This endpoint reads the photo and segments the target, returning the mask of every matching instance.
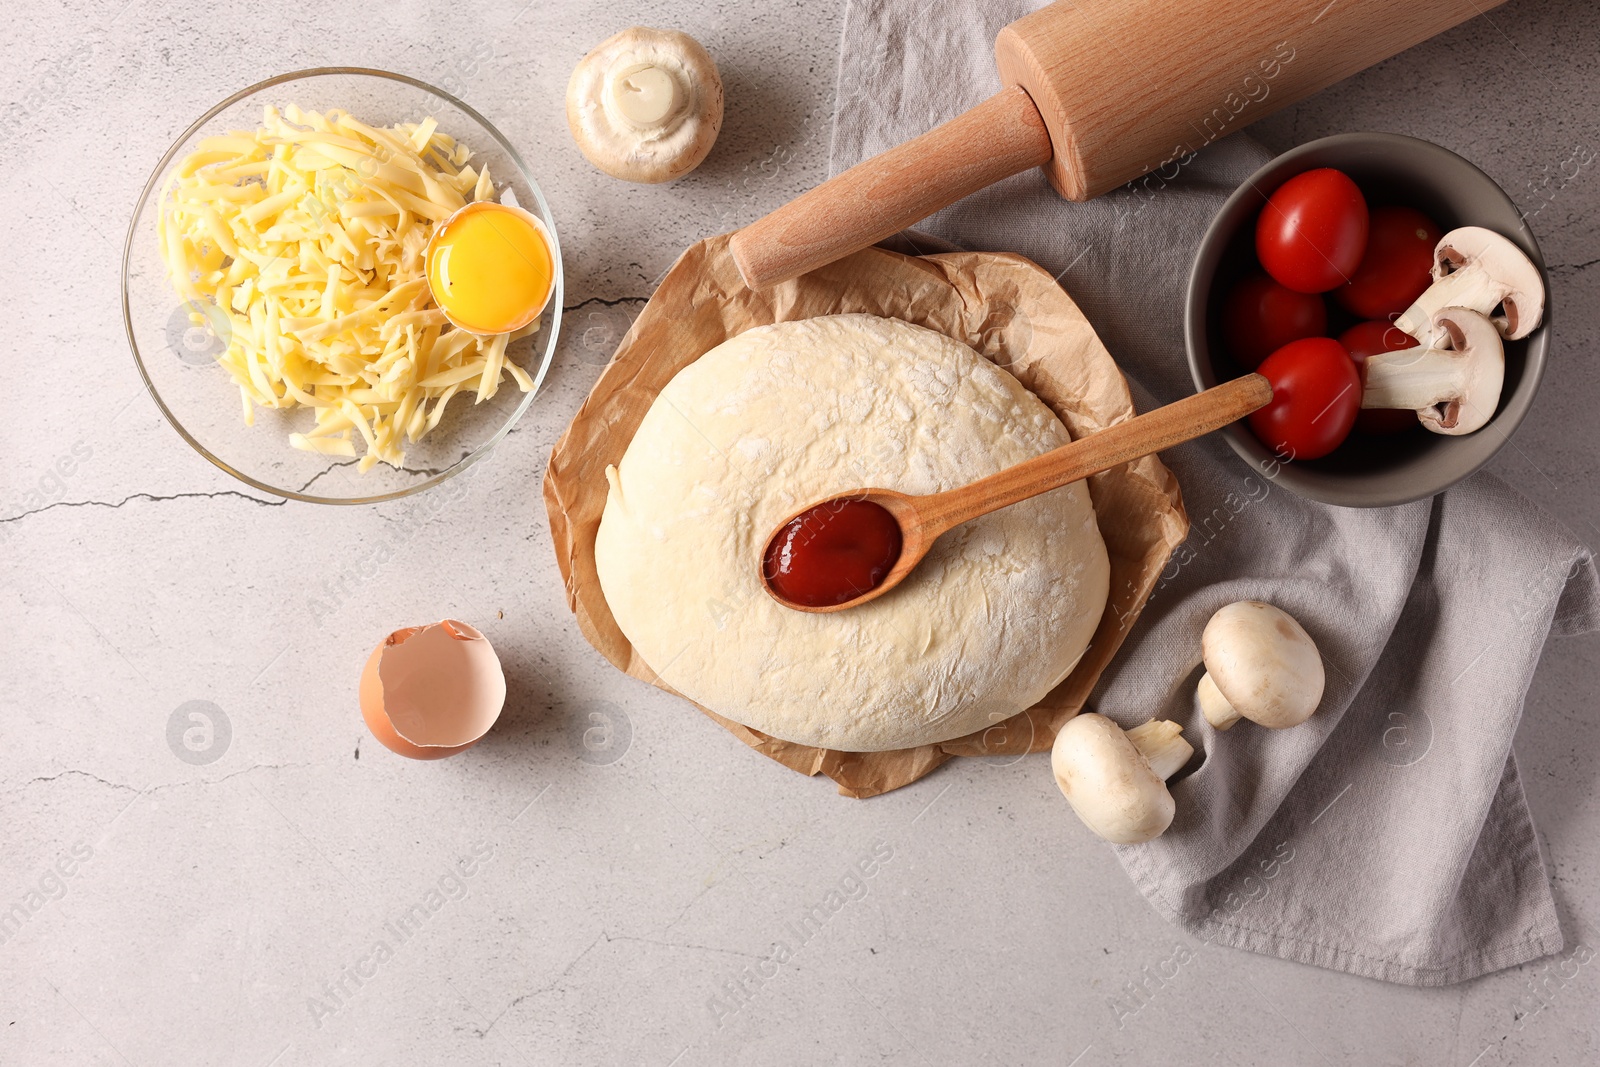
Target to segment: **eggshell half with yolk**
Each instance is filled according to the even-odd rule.
[[[360,679],[359,700],[365,724],[379,742],[399,755],[422,760],[438,759],[461,752],[479,741],[492,727],[505,704],[506,684],[501,664],[488,639],[475,628],[453,619],[426,626],[402,628],[388,635],[370,654]]]

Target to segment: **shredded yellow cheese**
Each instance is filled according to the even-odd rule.
[[[533,387],[530,375],[505,357],[508,343],[537,330],[537,323],[513,334],[484,336],[453,328],[432,302],[425,276],[424,251],[433,228],[469,201],[495,196],[487,168],[473,169],[468,148],[438,130],[432,117],[387,128],[366,126],[343,111],[305,112],[291,105],[282,114],[268,106],[259,129],[207,138],[171,172],[164,190],[158,232],[166,268],[180,297],[191,304],[191,321],[220,332],[226,349],[217,357],[240,389],[246,423],[253,423],[254,407],[314,409],[315,427],[288,437],[295,448],[358,460],[363,473],[378,461],[401,467],[404,441],[418,441],[436,427],[451,397],[470,389],[479,403],[495,395],[504,372],[525,392]]]

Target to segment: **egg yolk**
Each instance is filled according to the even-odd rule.
[[[468,205],[445,222],[433,237],[428,249],[426,267],[429,286],[438,305],[457,326],[476,333],[497,334],[519,329],[535,319],[550,295],[554,268],[549,246],[541,230],[521,211],[486,200]]]

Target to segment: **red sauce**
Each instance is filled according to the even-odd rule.
[[[902,535],[898,522],[883,506],[864,500],[834,500],[815,506],[788,522],[767,546],[764,556],[764,574],[771,588],[785,601],[808,607],[823,607],[845,603],[880,585],[901,555]]]

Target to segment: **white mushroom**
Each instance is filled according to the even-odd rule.
[[[586,158],[605,173],[629,181],[654,184],[673,180],[695,168],[708,154],[720,130],[723,114],[723,89],[714,61],[699,43],[682,32],[633,27],[616,34],[591,50],[574,69],[567,89],[567,115],[572,134]]]
[[[1057,734],[1052,751],[1052,770],[1059,788],[1081,820],[1098,836],[1118,844],[1136,844],[1151,840],[1166,830],[1175,815],[1175,804],[1164,782],[1189,760],[1194,748],[1180,736],[1183,728],[1173,721],[1152,720],[1125,732],[1102,714],[1084,713],[1068,721]]]
[[[1430,332],[1435,339],[1434,345],[1379,353],[1368,357],[1363,368],[1362,408],[1395,408],[1415,411],[1421,423],[1432,432],[1448,435],[1473,433],[1487,423],[1496,411],[1503,385],[1505,362],[1501,337],[1493,322],[1483,314],[1466,308],[1446,307],[1435,314]]]
[[[1204,717],[1216,730],[1228,730],[1241,716],[1268,728],[1279,729],[1295,726],[1306,720],[1319,705],[1325,682],[1323,663],[1313,640],[1293,617],[1277,607],[1258,601],[1241,601],[1221,607],[1208,622],[1202,636],[1202,651],[1207,673],[1199,683],[1197,694]]]
[[[1447,232],[1436,246],[1431,286],[1396,320],[1396,325],[1426,346],[1435,338],[1428,334],[1438,312],[1445,307],[1466,307],[1490,316],[1503,337],[1517,340],[1532,332],[1542,319],[1545,294],[1540,272],[1518,245],[1489,229],[1468,226]],[[1496,308],[1502,308],[1500,315],[1492,315]]]

